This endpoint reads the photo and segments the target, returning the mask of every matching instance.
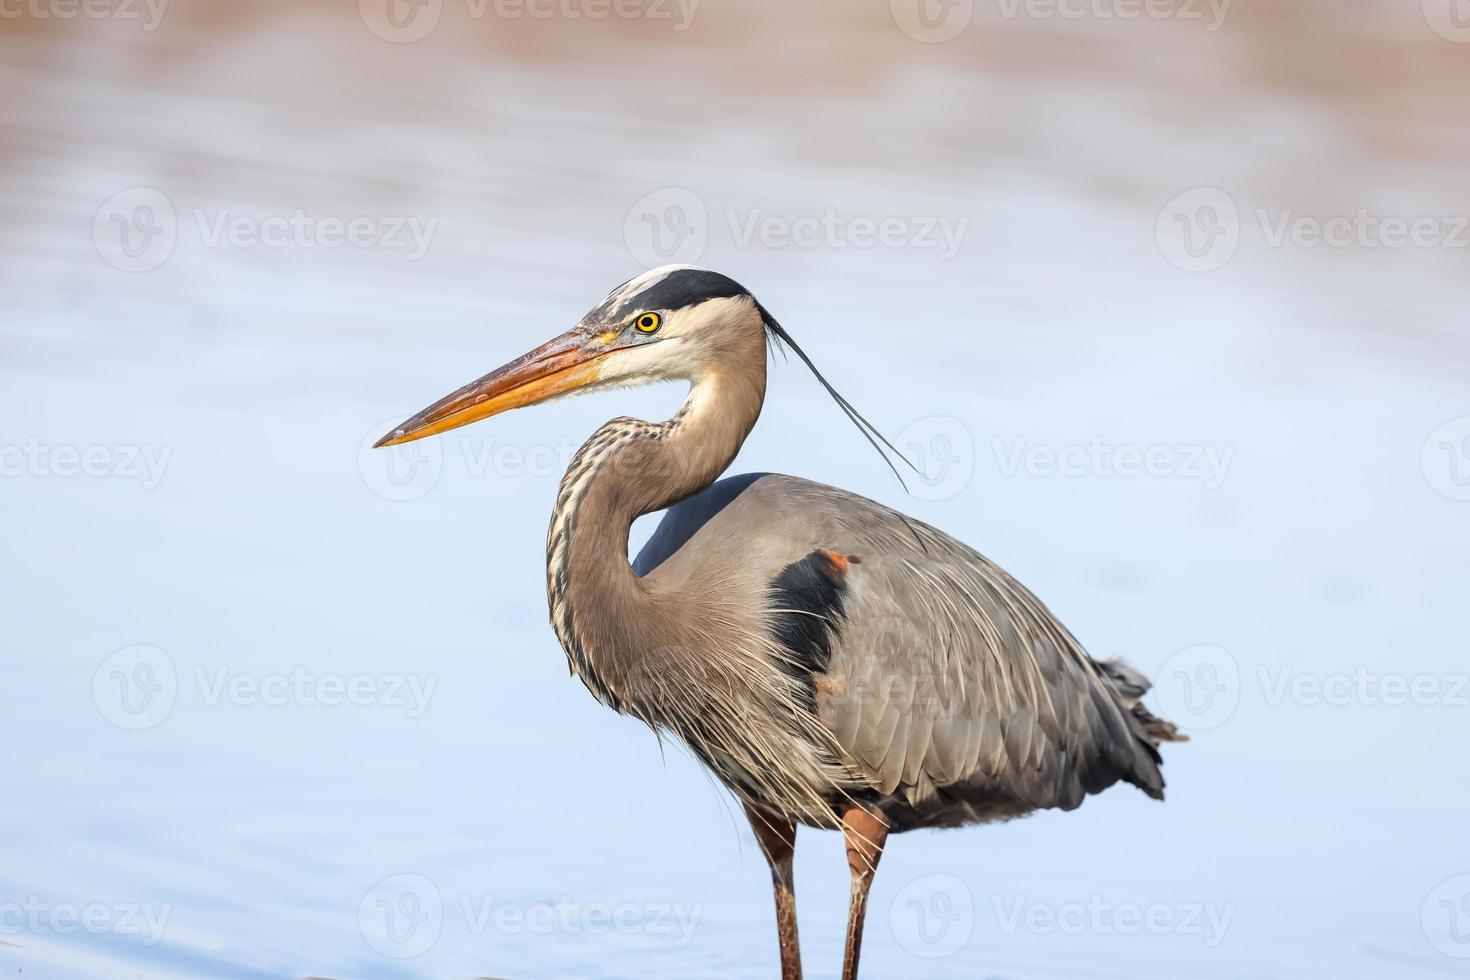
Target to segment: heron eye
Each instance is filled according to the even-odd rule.
[[[658,313],[648,312],[639,315],[634,322],[635,327],[639,332],[650,334],[658,330],[661,325],[662,319]]]

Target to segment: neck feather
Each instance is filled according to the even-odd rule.
[[[548,539],[548,591],[552,622],[573,671],[601,702],[679,738],[742,799],[818,826],[839,826],[831,795],[867,785],[863,776],[849,766],[830,732],[805,704],[760,616],[743,617],[731,610],[759,611],[767,599],[764,588],[724,555],[677,554],[644,579],[635,575],[626,555],[630,525],[639,516],[671,505],[710,485],[732,461],[758,416],[764,391],[764,349],[759,350],[741,373],[702,375],[677,415],[660,424],[625,418],[607,423],[579,450],[562,483]]]
[[[618,710],[639,711],[626,697],[628,674],[636,670],[639,654],[668,641],[657,634],[659,624],[680,616],[678,589],[655,591],[636,575],[628,560],[628,533],[635,518],[670,506],[710,486],[731,463],[756,421],[764,395],[764,351],[757,372],[711,370],[694,383],[684,404],[674,416],[661,424],[623,417],[606,423],[578,450],[561,484],[547,540],[548,594],[552,623],[573,670],[599,699]]]

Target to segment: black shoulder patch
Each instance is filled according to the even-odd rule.
[[[829,665],[833,642],[839,633],[844,619],[844,606],[848,590],[847,576],[851,559],[826,550],[818,550],[785,567],[770,583],[770,609],[775,637],[790,657],[781,667],[801,684],[809,709],[815,711],[816,675],[825,673]]]
[[[621,316],[635,309],[674,311],[712,299],[749,295],[748,291],[737,282],[719,273],[702,269],[680,269],[672,272],[660,280],[630,297],[618,308],[617,315]]]

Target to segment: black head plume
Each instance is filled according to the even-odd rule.
[[[853,406],[824,376],[809,357],[765,307],[756,300],[756,305],[763,319],[770,345],[784,354],[785,348],[790,348],[807,367],[822,386],[879,454],[906,492],[908,488],[900,471],[891,458],[890,453],[916,473],[920,473],[917,467]]]

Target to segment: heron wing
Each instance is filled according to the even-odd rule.
[[[798,478],[762,474],[726,480],[672,509],[634,565],[645,575],[672,558],[676,574],[696,574],[714,560],[736,573],[763,576],[770,584],[766,614],[794,656],[782,669],[806,672],[814,710],[871,781],[882,804],[913,826],[1003,817],[1046,807],[1070,808],[1121,778],[1160,798],[1163,790],[1157,742],[1174,737],[1172,726],[1151,716],[1138,702],[1148,685],[1142,676],[1119,663],[1094,661],[1035,595],[987,558],[942,532],[858,495]]]

